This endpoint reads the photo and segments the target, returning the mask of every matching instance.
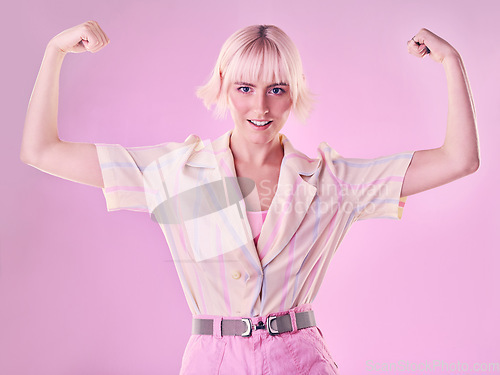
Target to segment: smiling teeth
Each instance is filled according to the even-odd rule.
[[[270,123],[272,121],[257,121],[249,120],[251,123],[257,126],[264,126]]]

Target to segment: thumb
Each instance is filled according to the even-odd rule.
[[[90,42],[88,40],[84,39],[83,39],[79,42],[79,46],[80,44],[85,50],[89,50],[90,48]]]
[[[88,51],[89,47],[88,44],[89,42],[85,40],[80,40],[80,41],[68,50],[68,52],[75,53],[82,53]]]

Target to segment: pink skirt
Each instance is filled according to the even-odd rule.
[[[234,374],[249,375],[293,375],[297,374],[310,375],[339,375],[338,368],[327,348],[321,331],[316,326],[297,330],[293,312],[292,318],[294,330],[273,336],[265,330],[254,330],[251,337],[229,336],[220,336],[220,316],[201,315],[194,317],[214,319],[214,328],[219,326],[219,333],[213,335],[192,335],[187,344],[182,360],[181,375],[201,374],[214,375]],[[270,315],[281,315],[291,312],[311,311],[311,304],[305,304],[290,310]],[[253,325],[268,316],[251,318]],[[242,317],[224,317],[228,319],[237,319]]]

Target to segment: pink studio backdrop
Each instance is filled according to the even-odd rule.
[[[318,143],[326,141],[344,156],[369,158],[402,151],[439,147],[445,136],[447,97],[443,68],[429,59],[419,60],[406,53],[406,42],[423,26],[450,41],[463,56],[472,86],[480,129],[482,164],[478,173],[442,187],[409,197],[402,221],[374,220],[356,223],[334,257],[314,306],[318,323],[342,374],[410,373],[403,367],[388,373],[380,370],[391,363],[425,366],[431,374],[500,374],[500,264],[496,191],[499,129],[499,5],[495,0],[474,2],[440,1],[308,1],[172,1],[26,1],[5,5],[2,27],[1,92],[3,177],[0,186],[3,199],[0,231],[0,375],[110,374],[173,374],[178,372],[184,347],[190,334],[191,318],[166,243],[158,226],[145,214],[124,211],[108,213],[101,190],[50,176],[20,162],[19,153],[24,116],[47,41],[59,31],[90,19],[98,20],[112,42],[97,54],[67,55],[61,77],[59,128],[62,140],[137,146],[184,140],[191,132],[212,140],[232,127],[231,120],[215,121],[194,95],[195,87],[205,82],[224,40],[238,28],[259,22],[279,25],[292,37],[301,52],[308,82],[317,96],[316,108],[306,127],[291,118],[283,131],[297,148],[314,157]]]

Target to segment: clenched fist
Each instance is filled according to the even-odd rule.
[[[96,21],[89,21],[65,30],[54,37],[50,40],[49,45],[55,47],[61,52],[65,54],[69,52],[74,53],[79,53],[87,51],[94,53],[101,49],[109,43],[109,39],[100,27]]]
[[[427,54],[435,61],[441,63],[448,57],[454,57],[458,56],[458,52],[445,40],[428,30],[423,28],[411,39],[407,42],[408,52],[417,57],[423,57]]]

